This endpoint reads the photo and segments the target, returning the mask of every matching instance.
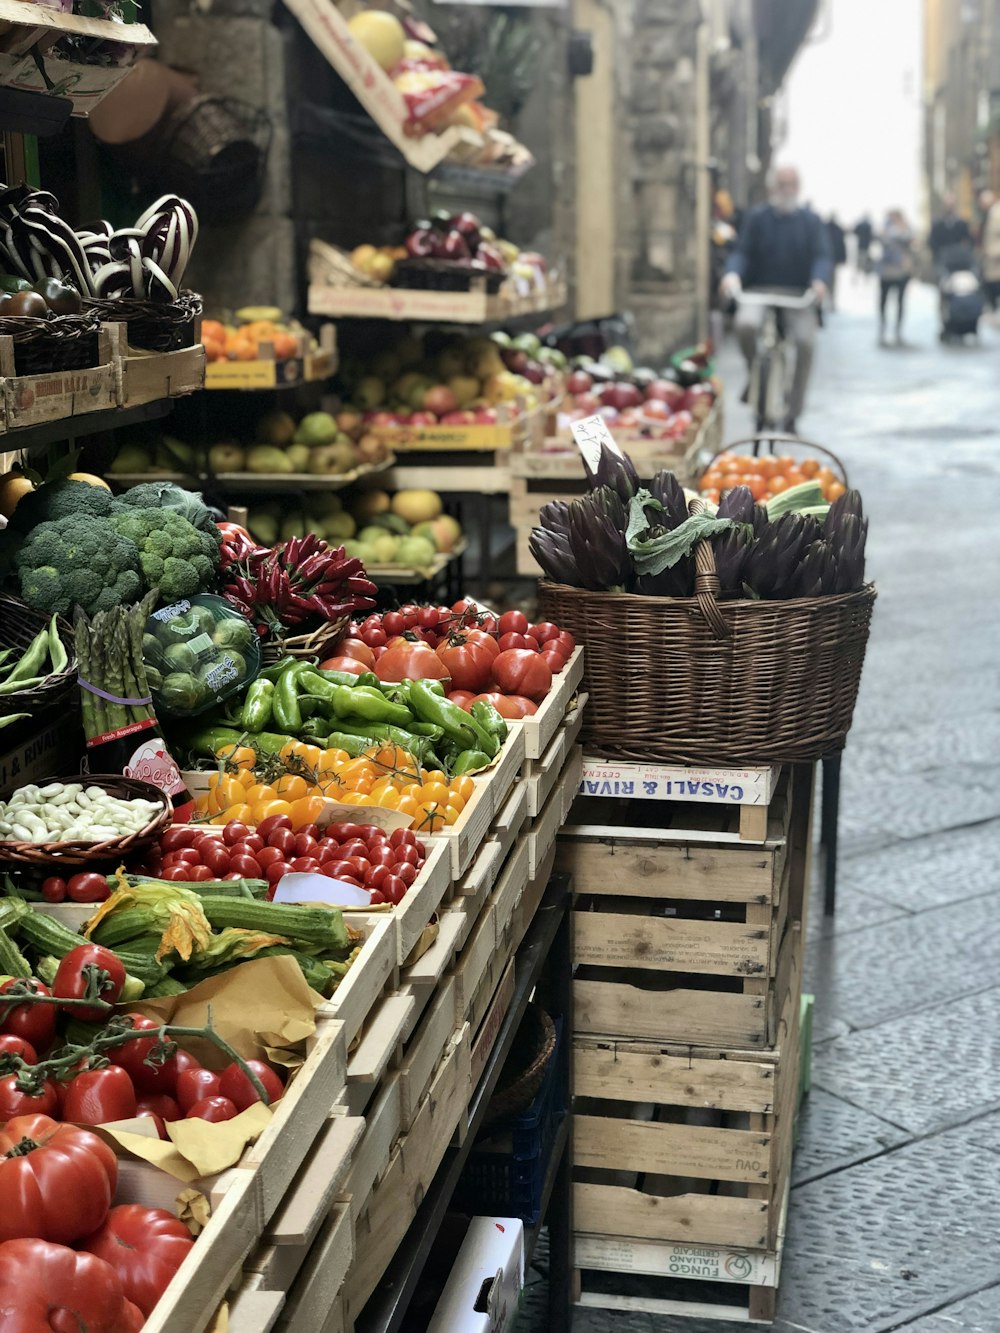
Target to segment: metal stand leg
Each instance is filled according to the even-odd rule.
[[[572,1323],[572,1143],[567,1139],[562,1149],[561,1160],[555,1179],[546,1217],[549,1236],[548,1326],[552,1333],[569,1333]],[[573,1061],[573,1024],[571,942],[571,912],[567,910],[549,955],[546,997],[551,1012],[563,1014],[564,1070],[567,1081],[567,1116],[572,1115]]]
[[[839,807],[841,764],[841,751],[823,758],[822,783],[821,843],[825,851],[824,912],[825,916],[834,916],[836,907],[836,891]]]

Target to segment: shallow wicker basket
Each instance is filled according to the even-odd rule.
[[[68,777],[48,778],[35,784],[42,787],[53,781],[81,783],[84,787],[100,787],[114,796],[125,799],[141,798],[159,803],[160,811],[138,832],[99,843],[81,841],[42,843],[0,840],[0,862],[46,869],[78,868],[119,862],[129,855],[148,846],[172,820],[172,805],[165,792],[153,784],[119,775],[87,774]]]
[[[203,305],[201,296],[187,289],[181,292],[176,302],[161,302],[133,299],[89,299],[85,301],[85,309],[96,312],[102,321],[126,323],[130,348],[159,352],[175,351],[193,345],[196,320],[202,312]]]
[[[328,622],[317,629],[306,634],[265,640],[261,645],[262,659],[265,665],[272,664],[284,657],[292,656],[303,660],[317,657],[321,660],[329,655],[333,648],[343,635],[349,621],[349,617],[344,617],[338,620]]]
[[[484,1128],[517,1115],[530,1106],[542,1085],[550,1061],[555,1051],[557,1034],[553,1019],[536,1002],[527,1007],[499,1083],[489,1102],[484,1122]]]
[[[72,627],[64,619],[58,619],[57,626],[60,637],[67,651],[68,661],[66,671],[48,676],[35,687],[0,696],[0,717],[25,712],[35,714],[61,700],[75,689],[77,677],[77,664]],[[19,600],[0,593],[0,648],[12,647],[18,650],[26,649],[39,632],[49,624],[49,617],[28,607]]]
[[[590,591],[545,581],[539,584],[540,614],[572,632],[585,647],[583,689],[589,694],[581,736],[590,753],[625,760],[726,766],[812,761],[843,748],[849,731],[860,682],[876,591],[873,583],[849,594],[782,601],[717,600],[718,582],[709,544],[701,543],[696,553],[695,597],[678,599]]]
[[[85,310],[79,314],[51,315],[45,318],[0,316],[0,334],[13,338],[15,369],[18,376],[81,369],[98,365],[100,317],[97,311]]]

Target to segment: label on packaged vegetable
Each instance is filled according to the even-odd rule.
[[[575,442],[590,472],[596,471],[600,458],[602,444],[606,445],[616,456],[623,457],[622,452],[611,434],[605,419],[598,414],[573,423],[570,428]]]
[[[191,609],[191,603],[187,600],[180,601],[160,609],[152,614],[152,618],[158,621],[165,622]]]

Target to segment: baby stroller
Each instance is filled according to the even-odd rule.
[[[941,329],[940,337],[943,342],[964,338],[968,334],[978,335],[978,323],[984,311],[985,302],[979,279],[974,268],[974,259],[969,246],[950,247],[941,256],[939,281]]]

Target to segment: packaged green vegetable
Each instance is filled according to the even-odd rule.
[[[236,694],[242,694],[258,675],[261,665],[259,639],[247,621],[219,596],[200,594],[157,610],[147,621],[143,642],[144,656],[151,666],[160,665],[162,680],[157,682],[155,672],[149,684],[157,711],[175,717],[195,717]]]

